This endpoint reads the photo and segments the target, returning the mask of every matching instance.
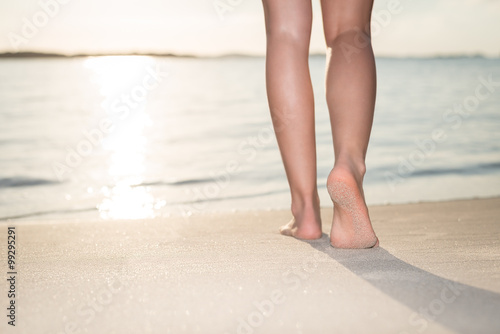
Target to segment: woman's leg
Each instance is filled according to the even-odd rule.
[[[303,239],[313,239],[321,237],[322,233],[317,186],[314,111],[314,99],[308,64],[309,48],[312,20],[312,9],[311,0],[263,0],[266,24],[267,38],[266,73],[266,82],[269,105],[277,139],[291,192],[292,204],[291,208],[294,219],[289,223],[281,228],[281,233]]]
[[[376,91],[376,74],[374,57],[370,39],[370,22],[373,0],[321,0],[325,36],[328,49],[327,55],[326,96],[330,114],[335,156],[335,165],[327,180],[327,187],[334,204],[334,215],[330,238],[332,246],[342,248],[370,248],[378,242],[372,227],[364,197],[362,184],[365,171],[365,160],[373,119]]]

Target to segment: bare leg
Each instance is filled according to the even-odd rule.
[[[320,238],[322,234],[317,185],[314,115],[314,99],[308,64],[309,48],[312,20],[312,6],[310,0],[263,0],[266,23],[267,38],[266,79],[268,99],[276,135],[291,192],[292,203],[291,207],[293,216],[293,220],[279,230],[283,234],[302,239],[313,239]]]
[[[325,36],[328,49],[327,58],[326,88],[327,102],[330,114],[335,156],[335,164],[327,180],[327,186],[334,205],[334,214],[330,239],[332,246],[342,248],[368,248],[378,245],[378,240],[373,230],[364,197],[362,184],[365,171],[365,158],[372,126],[376,91],[376,74],[374,57],[370,39],[369,26],[373,0],[321,0]]]

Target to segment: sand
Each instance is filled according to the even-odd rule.
[[[371,207],[372,220],[380,240],[380,248],[372,250],[340,250],[330,247],[326,235],[318,241],[306,242],[278,235],[278,227],[289,219],[288,211],[265,211],[191,216],[187,219],[175,218],[135,221],[25,221],[1,222],[0,244],[3,273],[6,277],[7,226],[16,226],[17,245],[16,308],[16,328],[7,325],[8,283],[3,284],[0,302],[2,313],[0,331],[4,333],[373,333],[500,333],[500,198],[488,199]],[[329,232],[332,210],[323,209],[324,232]]]

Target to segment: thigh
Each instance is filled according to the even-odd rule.
[[[327,42],[333,39],[344,32],[352,30],[361,30],[370,36],[370,23],[373,4],[373,0],[321,0],[324,31]]]
[[[266,25],[266,30],[268,35],[289,35],[293,37],[306,37],[310,36],[312,21],[312,7],[311,0],[263,0]]]

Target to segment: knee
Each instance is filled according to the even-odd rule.
[[[363,29],[357,26],[347,26],[345,27],[339,27],[333,31],[325,35],[327,47],[331,48],[340,43],[343,42],[350,44],[361,45],[365,46],[371,44],[371,36],[369,26],[367,28]]]
[[[312,21],[304,20],[301,22],[274,22],[266,27],[267,38],[269,41],[273,41],[281,43],[287,43],[291,44],[298,45],[308,46],[310,41]]]

